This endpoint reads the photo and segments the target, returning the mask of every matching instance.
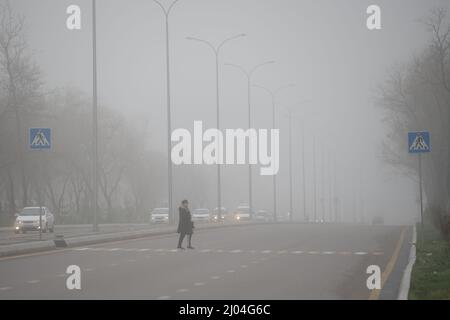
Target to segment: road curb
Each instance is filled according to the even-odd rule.
[[[72,237],[66,239],[58,237],[52,240],[36,241],[37,242],[14,244],[8,245],[3,248],[0,247],[0,257],[11,257],[23,254],[35,253],[55,250],[62,245],[56,245],[56,242],[65,241],[65,247],[75,247],[95,244],[113,242],[118,241],[138,239],[155,236],[163,235],[176,234],[176,227],[172,226],[157,230],[153,229],[147,230],[125,231],[113,233]],[[196,230],[210,229],[232,227],[236,227],[262,224],[260,223],[230,223],[226,224],[214,224],[200,225],[196,226]]]
[[[410,286],[412,269],[416,260],[416,244],[417,238],[416,227],[414,224],[410,253],[408,263],[404,271],[397,300],[408,300],[408,297]]]

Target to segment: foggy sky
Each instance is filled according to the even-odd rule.
[[[227,62],[241,65],[247,68],[269,60],[275,60],[277,64],[267,66],[255,73],[254,83],[271,88],[293,83],[297,86],[283,92],[278,101],[277,123],[281,131],[281,163],[278,177],[280,213],[288,211],[288,134],[285,107],[294,106],[294,189],[296,214],[302,214],[301,155],[301,129],[304,122],[306,159],[307,205],[311,217],[312,199],[312,136],[316,136],[317,143],[318,193],[322,190],[322,150],[327,150],[336,161],[339,193],[345,216],[349,217],[355,205],[362,206],[367,217],[380,214],[391,223],[411,222],[418,217],[416,182],[398,174],[381,160],[381,144],[387,130],[381,122],[382,111],[374,105],[375,90],[395,63],[405,63],[426,45],[428,35],[419,20],[427,16],[432,7],[449,5],[445,0],[348,1],[246,0],[180,0],[170,16],[171,33],[172,119],[173,127],[192,129],[194,120],[202,120],[208,127],[215,127],[215,62],[213,52],[203,44],[184,40],[189,35],[217,43],[228,37],[242,33],[249,36],[226,44],[221,55],[221,128],[247,128],[247,102],[246,79],[238,70],[223,66]],[[159,7],[150,0],[97,0],[99,103],[116,109],[137,127],[145,126],[148,134],[142,138],[142,144],[166,153],[165,35],[163,15]],[[91,1],[67,0],[13,0],[12,7],[26,17],[27,37],[31,48],[36,54],[35,60],[42,69],[47,88],[71,86],[90,94],[92,85],[91,20]],[[247,167],[232,166],[223,169],[224,204],[231,207],[247,200]],[[265,92],[255,89],[252,93],[253,107],[253,128],[271,128],[271,100]],[[255,169],[255,206],[271,209],[271,177],[260,177]],[[371,4],[378,4],[382,10],[382,31],[369,31],[366,27],[366,8]],[[82,31],[66,30],[66,8],[71,4],[80,5],[82,12]],[[201,167],[210,174],[211,196],[215,199],[214,187],[216,179],[214,167]],[[312,102],[301,106],[295,103],[304,100]],[[175,199],[184,197],[175,189]],[[180,179],[175,169],[175,182]]]

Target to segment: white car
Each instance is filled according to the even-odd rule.
[[[54,232],[54,217],[47,207],[25,207],[17,216],[14,225],[14,232],[16,233],[29,231],[34,230],[39,231],[42,225],[42,232],[48,232],[46,231]]]
[[[256,221],[264,222],[268,222],[272,221],[272,215],[267,212],[268,211],[263,210],[259,210],[254,214],[253,219]]]
[[[169,209],[167,208],[156,208],[151,212],[150,219],[150,223],[154,224],[163,223],[168,223],[169,221]]]
[[[249,206],[243,205],[239,206],[238,206],[233,215],[235,220],[238,221],[244,221],[251,220],[252,216],[251,218],[250,210]]]
[[[195,209],[192,214],[192,219],[193,221],[204,222],[209,222],[211,218],[211,217],[209,209]]]

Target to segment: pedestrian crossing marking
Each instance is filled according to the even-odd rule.
[[[309,250],[311,251],[295,250],[291,251],[285,250],[254,250],[256,249],[249,250],[235,249],[231,250],[215,249],[211,249],[205,248],[205,249],[190,251],[196,253],[229,253],[252,254],[270,254],[283,255],[287,254],[294,255],[321,255],[325,256],[338,255],[344,255],[348,256],[353,255],[357,256],[368,255],[379,256],[384,255],[384,252],[378,250],[373,252],[365,251],[323,251]],[[161,248],[157,249],[147,248],[111,248],[89,247],[83,247],[81,248],[74,248],[71,250],[78,251],[93,251],[100,252],[98,251],[111,252],[134,252],[138,253],[143,252],[156,252],[161,254],[170,253],[176,253],[180,252],[176,249],[167,249]]]

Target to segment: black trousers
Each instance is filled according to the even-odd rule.
[[[178,246],[179,247],[183,246],[182,245],[182,243],[186,235],[188,235],[188,246],[191,247],[191,243],[192,233],[190,234],[188,234],[181,232],[179,237]]]

